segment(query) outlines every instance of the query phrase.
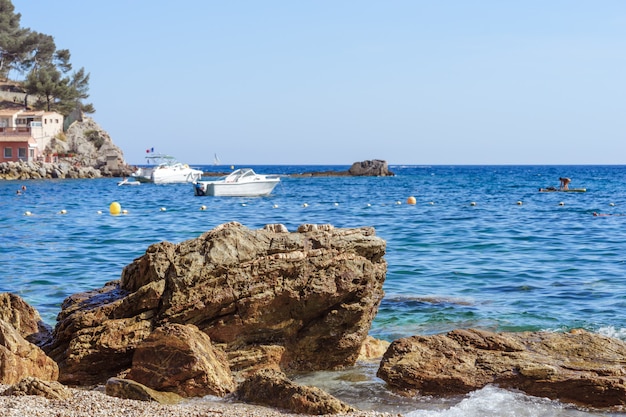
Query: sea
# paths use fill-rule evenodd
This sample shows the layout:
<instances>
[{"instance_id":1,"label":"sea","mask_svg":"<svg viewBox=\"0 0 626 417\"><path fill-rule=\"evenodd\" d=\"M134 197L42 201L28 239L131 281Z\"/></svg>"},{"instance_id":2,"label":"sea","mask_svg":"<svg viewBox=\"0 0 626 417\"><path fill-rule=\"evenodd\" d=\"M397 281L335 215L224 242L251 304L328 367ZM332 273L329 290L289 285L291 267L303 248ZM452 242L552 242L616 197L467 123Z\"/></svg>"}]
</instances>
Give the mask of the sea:
<instances>
[{"instance_id":1,"label":"sea","mask_svg":"<svg viewBox=\"0 0 626 417\"><path fill-rule=\"evenodd\" d=\"M389 165L393 177L302 176L293 174L347 170L350 166L251 165L257 173L281 175L281 183L269 197L195 197L191 184L117 186L120 178L0 181L0 292L16 293L38 310L44 321L53 326L63 300L71 294L102 287L108 281L119 279L122 268L144 253L150 244L165 241L176 243L191 239L223 223L235 221L254 229L273 223L283 223L291 232L304 223L329 224L343 228L372 226L387 243L385 256L388 266L382 303L370 331L371 336L389 341L413 335L432 335L466 327L508 332L535 331L562 332L579 328L626 341L626 166L567 165L551 166L499 166ZM318 386L359 409L398 413L408 416L626 416L625 412L586 409L491 386L452 399L421 396L406 398L393 395L376 376L377 364L365 363L345 370L298 375L298 383ZM570 188L586 188L586 193L539 192L539 188L558 187L560 177L571 177ZM205 172L229 172L231 166L196 165ZM124 214L110 215L110 205L119 202ZM416 204L407 204L412 196Z\"/></svg>"}]
</instances>

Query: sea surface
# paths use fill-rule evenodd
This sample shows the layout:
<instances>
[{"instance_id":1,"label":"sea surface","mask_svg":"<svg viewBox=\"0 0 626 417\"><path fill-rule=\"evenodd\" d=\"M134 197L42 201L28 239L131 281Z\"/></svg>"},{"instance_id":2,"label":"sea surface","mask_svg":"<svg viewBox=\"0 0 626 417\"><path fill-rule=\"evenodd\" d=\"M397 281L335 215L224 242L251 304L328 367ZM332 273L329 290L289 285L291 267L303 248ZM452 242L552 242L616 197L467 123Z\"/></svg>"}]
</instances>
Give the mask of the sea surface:
<instances>
[{"instance_id":1,"label":"sea surface","mask_svg":"<svg viewBox=\"0 0 626 417\"><path fill-rule=\"evenodd\" d=\"M292 174L320 171L348 170L349 166L279 166L252 166L258 173L283 175L282 181L271 196L253 198L195 197L190 184L117 186L118 178L87 179L0 181L0 291L17 293L38 310L46 322L53 326L62 301L71 294L96 288L119 277L123 267L142 255L150 244L162 241L179 242L194 238L224 222L237 221L250 228L259 228L269 223L283 223L292 232L302 223L329 223L337 227L373 226L378 236L386 240L388 269L384 288L386 294L370 332L375 337L390 340L417 334L428 335L468 327L499 331L564 331L580 328L626 340L626 166L389 166L395 177L299 177ZM407 399L391 395L376 375L376 365L362 364L342 372L322 372L298 377L298 382L320 386L358 408L401 413L409 416L626 416L622 413L591 411L490 386L465 396L448 399L421 397ZM539 193L539 187L558 186L560 176L572 178L571 188L586 188L586 193ZM108 212L111 202L118 202L126 213L115 217ZM228 172L230 166L195 166L205 171ZM415 197L416 205L406 204L410 196ZM27 189L17 195L23 184Z\"/></svg>"}]
</instances>

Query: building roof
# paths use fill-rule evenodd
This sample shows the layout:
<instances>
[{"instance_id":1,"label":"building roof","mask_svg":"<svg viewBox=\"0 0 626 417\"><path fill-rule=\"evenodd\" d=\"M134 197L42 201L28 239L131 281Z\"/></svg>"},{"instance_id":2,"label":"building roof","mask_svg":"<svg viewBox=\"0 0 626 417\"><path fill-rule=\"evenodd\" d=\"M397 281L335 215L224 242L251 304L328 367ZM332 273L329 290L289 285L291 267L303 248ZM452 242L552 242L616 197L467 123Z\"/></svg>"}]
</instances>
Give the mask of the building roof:
<instances>
[{"instance_id":1,"label":"building roof","mask_svg":"<svg viewBox=\"0 0 626 417\"><path fill-rule=\"evenodd\" d=\"M35 138L34 140L31 136L23 135L5 135L7 136L0 135L0 143L9 143L9 142L13 143L17 142L28 143L36 143Z\"/></svg>"}]
</instances>

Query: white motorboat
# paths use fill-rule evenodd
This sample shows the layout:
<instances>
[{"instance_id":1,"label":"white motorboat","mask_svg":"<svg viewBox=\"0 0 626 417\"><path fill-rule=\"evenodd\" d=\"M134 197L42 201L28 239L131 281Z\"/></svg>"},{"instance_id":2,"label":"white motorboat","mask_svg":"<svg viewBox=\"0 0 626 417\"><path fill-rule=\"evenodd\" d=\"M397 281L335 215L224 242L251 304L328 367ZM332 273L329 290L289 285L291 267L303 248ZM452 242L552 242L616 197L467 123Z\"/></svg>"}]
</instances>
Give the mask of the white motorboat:
<instances>
[{"instance_id":1,"label":"white motorboat","mask_svg":"<svg viewBox=\"0 0 626 417\"><path fill-rule=\"evenodd\" d=\"M151 182L157 184L182 183L190 183L201 179L203 172L189 167L189 165L178 162L174 157L168 155L152 153L146 157L148 167L141 167L132 175L137 181L144 182Z\"/></svg>"},{"instance_id":2,"label":"white motorboat","mask_svg":"<svg viewBox=\"0 0 626 417\"><path fill-rule=\"evenodd\" d=\"M230 174L217 180L207 181L198 181L194 182L194 194L197 196L237 196L241 197L254 196L264 196L270 194L280 181L279 177L275 175L265 175L257 174L250 168L236 169Z\"/></svg>"},{"instance_id":3,"label":"white motorboat","mask_svg":"<svg viewBox=\"0 0 626 417\"><path fill-rule=\"evenodd\" d=\"M118 182L117 185L120 186L129 186L140 185L141 183L141 182L136 180L132 181L130 181L126 178L123 178L123 180Z\"/></svg>"}]
</instances>

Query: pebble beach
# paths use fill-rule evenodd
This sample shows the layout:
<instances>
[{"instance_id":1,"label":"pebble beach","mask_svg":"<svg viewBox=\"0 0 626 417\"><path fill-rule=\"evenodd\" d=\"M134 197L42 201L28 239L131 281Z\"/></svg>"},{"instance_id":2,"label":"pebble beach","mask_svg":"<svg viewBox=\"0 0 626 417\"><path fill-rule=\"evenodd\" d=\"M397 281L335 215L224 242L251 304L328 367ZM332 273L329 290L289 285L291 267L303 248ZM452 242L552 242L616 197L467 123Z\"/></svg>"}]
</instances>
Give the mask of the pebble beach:
<instances>
[{"instance_id":1,"label":"pebble beach","mask_svg":"<svg viewBox=\"0 0 626 417\"><path fill-rule=\"evenodd\" d=\"M205 399L188 400L176 405L163 405L158 403L124 399L109 396L99 390L91 390L71 388L67 388L71 393L70 399L62 400L52 400L39 396L10 396L0 395L0 416L5 417L162 417L210 417L214 416L229 417L287 417L304 416L301 414L293 414L261 406L223 401L212 401ZM373 417L392 416L391 414L374 412L358 412L340 415L348 417ZM6 385L0 385L0 392L3 392L10 386Z\"/></svg>"}]
</instances>

